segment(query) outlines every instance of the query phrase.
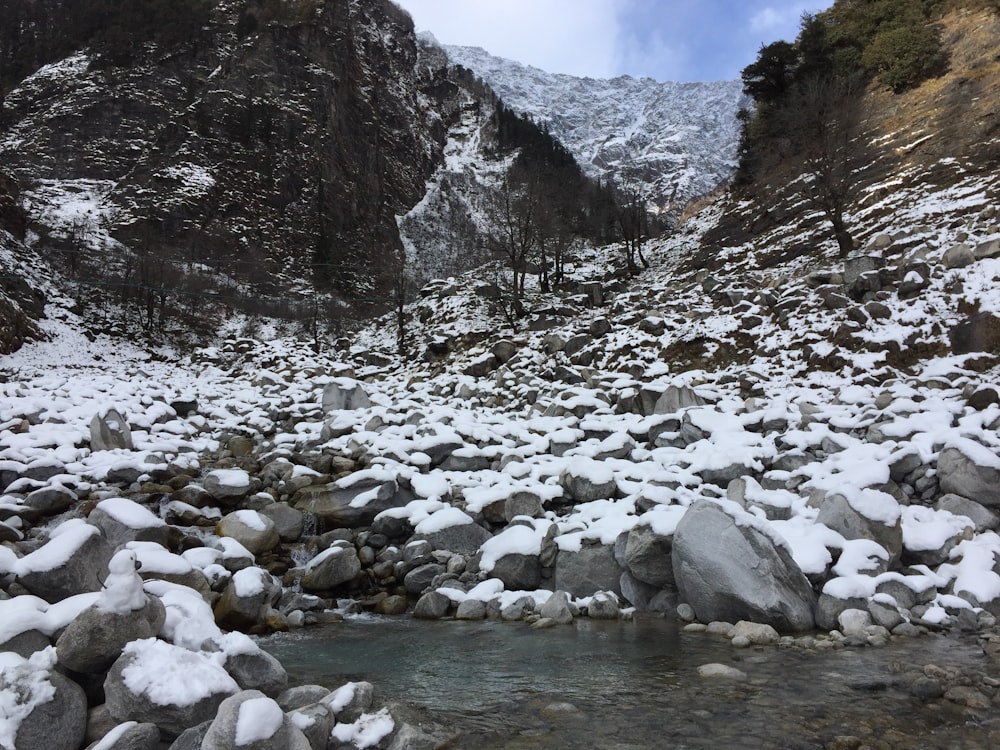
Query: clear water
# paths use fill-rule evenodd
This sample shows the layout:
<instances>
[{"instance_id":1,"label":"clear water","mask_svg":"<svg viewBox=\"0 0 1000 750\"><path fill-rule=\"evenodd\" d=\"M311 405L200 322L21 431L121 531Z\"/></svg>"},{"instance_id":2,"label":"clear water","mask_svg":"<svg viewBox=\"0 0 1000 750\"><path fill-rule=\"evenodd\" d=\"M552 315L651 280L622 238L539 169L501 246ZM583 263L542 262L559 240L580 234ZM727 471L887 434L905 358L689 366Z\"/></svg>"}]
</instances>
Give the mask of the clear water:
<instances>
[{"instance_id":1,"label":"clear water","mask_svg":"<svg viewBox=\"0 0 1000 750\"><path fill-rule=\"evenodd\" d=\"M681 633L672 620L642 617L633 622L603 622L580 619L573 625L535 632L522 623L482 622L433 622L364 616L339 624L266 638L261 644L283 662L295 683L319 683L333 688L350 679L374 682L383 703L403 704L412 723L429 721L448 728L453 748L603 748L623 750L627 748L827 748L839 737L855 736L872 748L983 749L1000 747L1000 709L972 710L944 701L918 702L906 691L907 677L927 664L987 670L985 658L974 642L931 637L874 648L809 653L776 647L742 650L711 636ZM701 678L696 668L715 661L739 668L749 676L745 683Z\"/></svg>"}]
</instances>

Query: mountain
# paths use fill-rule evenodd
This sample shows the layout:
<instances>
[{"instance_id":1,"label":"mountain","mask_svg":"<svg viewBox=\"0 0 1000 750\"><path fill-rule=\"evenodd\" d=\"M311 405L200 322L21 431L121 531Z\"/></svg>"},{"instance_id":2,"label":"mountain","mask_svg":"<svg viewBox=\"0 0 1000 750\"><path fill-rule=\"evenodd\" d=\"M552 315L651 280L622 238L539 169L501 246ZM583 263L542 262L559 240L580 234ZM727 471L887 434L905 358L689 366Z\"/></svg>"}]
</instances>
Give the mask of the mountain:
<instances>
[{"instance_id":1,"label":"mountain","mask_svg":"<svg viewBox=\"0 0 1000 750\"><path fill-rule=\"evenodd\" d=\"M606 80L547 73L539 69L494 56L479 48L447 45L443 49L454 63L464 66L483 79L512 109L527 115L549 131L573 153L589 175L603 179L638 184L654 211L676 217L689 199L704 196L731 177L736 165L740 126L735 114L747 101L740 81L676 83L624 76Z\"/></svg>"}]
</instances>

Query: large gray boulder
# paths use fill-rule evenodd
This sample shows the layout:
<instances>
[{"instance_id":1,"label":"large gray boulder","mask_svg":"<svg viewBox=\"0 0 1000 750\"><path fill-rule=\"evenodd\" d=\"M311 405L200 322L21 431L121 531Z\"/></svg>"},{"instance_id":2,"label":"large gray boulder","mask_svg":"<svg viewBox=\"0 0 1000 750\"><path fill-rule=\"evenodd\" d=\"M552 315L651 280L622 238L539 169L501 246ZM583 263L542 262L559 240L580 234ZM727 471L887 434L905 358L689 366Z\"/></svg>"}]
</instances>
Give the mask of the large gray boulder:
<instances>
[{"instance_id":1,"label":"large gray boulder","mask_svg":"<svg viewBox=\"0 0 1000 750\"><path fill-rule=\"evenodd\" d=\"M79 519L71 519L53 530L49 541L40 548L20 559L17 568L17 580L31 593L51 603L82 593L99 591L103 584L101 574L106 570L113 551L98 529Z\"/></svg>"},{"instance_id":2,"label":"large gray boulder","mask_svg":"<svg viewBox=\"0 0 1000 750\"><path fill-rule=\"evenodd\" d=\"M570 605L568 592L561 590L556 590L539 608L538 613L541 618L549 619L561 624L572 624L574 617L573 611Z\"/></svg>"},{"instance_id":3,"label":"large gray boulder","mask_svg":"<svg viewBox=\"0 0 1000 750\"><path fill-rule=\"evenodd\" d=\"M649 525L639 524L629 531L625 549L625 563L632 575L638 580L657 587L674 586L674 577L671 554L672 548L672 538L655 532Z\"/></svg>"},{"instance_id":4,"label":"large gray boulder","mask_svg":"<svg viewBox=\"0 0 1000 750\"><path fill-rule=\"evenodd\" d=\"M125 546L128 542L139 541L155 542L165 547L169 544L169 528L165 522L147 508L131 500L124 498L109 498L100 502L88 516L87 521L101 530L110 545L116 549Z\"/></svg>"},{"instance_id":5,"label":"large gray boulder","mask_svg":"<svg viewBox=\"0 0 1000 750\"><path fill-rule=\"evenodd\" d=\"M319 591L332 589L351 581L361 573L361 563L355 548L344 542L339 542L315 556L306 566L301 582L302 589L313 591Z\"/></svg>"},{"instance_id":6,"label":"large gray boulder","mask_svg":"<svg viewBox=\"0 0 1000 750\"><path fill-rule=\"evenodd\" d=\"M577 457L561 474L559 480L567 495L577 503L584 503L617 497L618 492L618 486L610 467L604 462L585 457Z\"/></svg>"},{"instance_id":7,"label":"large gray boulder","mask_svg":"<svg viewBox=\"0 0 1000 750\"><path fill-rule=\"evenodd\" d=\"M157 636L165 621L165 609L159 598L147 596L147 604L142 608L126 612L103 609L96 604L84 610L69 624L56 641L56 649L60 664L74 671L84 673L100 673L106 671L118 658L128 642Z\"/></svg>"},{"instance_id":8,"label":"large gray boulder","mask_svg":"<svg viewBox=\"0 0 1000 750\"><path fill-rule=\"evenodd\" d=\"M244 634L232 633L225 637L231 639L235 636L245 640L241 648L227 650L224 668L243 690L258 690L271 697L277 696L287 688L289 678L287 672L278 659L260 648Z\"/></svg>"},{"instance_id":9,"label":"large gray boulder","mask_svg":"<svg viewBox=\"0 0 1000 750\"><path fill-rule=\"evenodd\" d=\"M598 591L612 591L621 597L620 580L622 570L615 559L613 547L593 541L584 541L579 550L560 550L556 558L555 573L555 588L566 592L575 597L591 596Z\"/></svg>"},{"instance_id":10,"label":"large gray boulder","mask_svg":"<svg viewBox=\"0 0 1000 750\"><path fill-rule=\"evenodd\" d=\"M273 750L277 748L284 750L312 750L307 739L273 699L256 690L246 690L226 698L221 704L201 744L201 750Z\"/></svg>"},{"instance_id":11,"label":"large gray boulder","mask_svg":"<svg viewBox=\"0 0 1000 750\"><path fill-rule=\"evenodd\" d=\"M152 638L131 642L112 666L104 682L107 710L116 721L152 722L167 736L176 737L189 728L213 718L225 698L240 691L238 685L212 654L191 651Z\"/></svg>"},{"instance_id":12,"label":"large gray boulder","mask_svg":"<svg viewBox=\"0 0 1000 750\"><path fill-rule=\"evenodd\" d=\"M216 622L224 628L233 630L250 628L262 621L268 608L276 603L281 594L281 586L268 572L256 567L248 567L236 572L213 607Z\"/></svg>"},{"instance_id":13,"label":"large gray boulder","mask_svg":"<svg viewBox=\"0 0 1000 750\"><path fill-rule=\"evenodd\" d=\"M391 508L402 507L416 497L411 491L400 486L395 479L369 475L359 472L331 483L305 487L295 493L291 501L292 506L300 511L313 514L328 528L349 528L371 525L376 515Z\"/></svg>"},{"instance_id":14,"label":"large gray boulder","mask_svg":"<svg viewBox=\"0 0 1000 750\"><path fill-rule=\"evenodd\" d=\"M244 469L216 469L206 474L202 482L204 490L217 502L222 505L232 506L237 504L249 494L254 489L254 481Z\"/></svg>"},{"instance_id":15,"label":"large gray boulder","mask_svg":"<svg viewBox=\"0 0 1000 750\"><path fill-rule=\"evenodd\" d=\"M802 631L814 627L814 594L807 579L793 559L786 545L769 534L757 519L732 502L702 499L692 504L679 523L673 538L672 557L673 569L681 600L689 604L701 622L747 620L769 624L781 631Z\"/></svg>"},{"instance_id":16,"label":"large gray boulder","mask_svg":"<svg viewBox=\"0 0 1000 750\"><path fill-rule=\"evenodd\" d=\"M109 409L105 412L94 416L90 424L91 449L95 451L118 450L133 450L134 446L129 425L125 417L118 411L114 409Z\"/></svg>"},{"instance_id":17,"label":"large gray boulder","mask_svg":"<svg viewBox=\"0 0 1000 750\"><path fill-rule=\"evenodd\" d=\"M322 395L322 410L327 414L338 411L370 408L372 404L362 385L359 381L344 377L335 379L325 386Z\"/></svg>"},{"instance_id":18,"label":"large gray boulder","mask_svg":"<svg viewBox=\"0 0 1000 750\"><path fill-rule=\"evenodd\" d=\"M216 526L216 534L221 537L227 537L235 539L255 556L272 550L280 543L280 536L273 521L266 516L253 510L241 509L225 515Z\"/></svg>"},{"instance_id":19,"label":"large gray boulder","mask_svg":"<svg viewBox=\"0 0 1000 750\"><path fill-rule=\"evenodd\" d=\"M87 722L87 701L83 689L54 669L50 652L41 652L29 661L12 653L0 653L0 695L6 699L1 714L5 732L12 741L12 748L19 750L77 750L83 744Z\"/></svg>"},{"instance_id":20,"label":"large gray boulder","mask_svg":"<svg viewBox=\"0 0 1000 750\"><path fill-rule=\"evenodd\" d=\"M541 581L541 563L538 555L533 554L509 553L497 559L489 575L502 581L507 590L533 590L538 588Z\"/></svg>"},{"instance_id":21,"label":"large gray boulder","mask_svg":"<svg viewBox=\"0 0 1000 750\"><path fill-rule=\"evenodd\" d=\"M944 448L939 455L937 465L938 478L941 491L946 494L951 493L977 502L984 506L991 507L1000 506L1000 459L995 451L970 440L959 440Z\"/></svg>"},{"instance_id":22,"label":"large gray boulder","mask_svg":"<svg viewBox=\"0 0 1000 750\"><path fill-rule=\"evenodd\" d=\"M465 555L472 555L487 541L491 538L491 534L471 518L457 509L452 508L440 511L419 524L415 529L414 541L427 541L434 550L444 550ZM447 518L437 521L438 514L447 514Z\"/></svg>"},{"instance_id":23,"label":"large gray boulder","mask_svg":"<svg viewBox=\"0 0 1000 750\"><path fill-rule=\"evenodd\" d=\"M889 553L888 567L895 567L899 562L903 548L903 541L900 506L890 495L874 490L862 490L861 494L852 498L839 494L828 495L823 501L815 523L823 524L848 540L867 539L876 542Z\"/></svg>"}]
</instances>

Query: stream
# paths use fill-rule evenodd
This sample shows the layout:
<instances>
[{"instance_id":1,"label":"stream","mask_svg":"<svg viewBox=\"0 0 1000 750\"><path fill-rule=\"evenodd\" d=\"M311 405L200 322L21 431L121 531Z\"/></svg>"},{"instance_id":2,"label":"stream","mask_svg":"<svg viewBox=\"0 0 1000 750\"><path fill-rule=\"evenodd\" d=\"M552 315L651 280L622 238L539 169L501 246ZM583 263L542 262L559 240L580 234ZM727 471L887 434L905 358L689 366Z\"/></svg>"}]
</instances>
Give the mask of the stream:
<instances>
[{"instance_id":1,"label":"stream","mask_svg":"<svg viewBox=\"0 0 1000 750\"><path fill-rule=\"evenodd\" d=\"M260 644L284 663L293 684L318 683L334 688L349 680L368 680L376 686L378 700L403 709L406 722L430 721L447 728L457 737L449 748L547 749L552 748L714 748L885 748L970 750L1000 747L1000 708L972 710L942 699L925 702L912 698L906 686L925 665L986 671L986 660L975 641L933 635L913 640L896 639L888 647L806 652L777 646L736 650L726 639L680 632L674 619L642 616L633 621L609 622L578 618L573 625L537 631L522 623L429 621L362 615L341 623L267 637ZM698 666L718 662L745 672L744 681L699 677Z\"/></svg>"}]
</instances>

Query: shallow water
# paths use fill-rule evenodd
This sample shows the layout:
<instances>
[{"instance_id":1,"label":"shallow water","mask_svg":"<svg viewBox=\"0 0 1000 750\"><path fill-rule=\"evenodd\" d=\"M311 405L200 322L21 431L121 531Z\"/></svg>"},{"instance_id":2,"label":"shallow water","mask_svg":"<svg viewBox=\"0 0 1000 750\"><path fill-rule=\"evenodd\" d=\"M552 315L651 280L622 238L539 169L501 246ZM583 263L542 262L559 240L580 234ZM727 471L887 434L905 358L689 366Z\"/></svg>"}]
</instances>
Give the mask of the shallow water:
<instances>
[{"instance_id":1,"label":"shallow water","mask_svg":"<svg viewBox=\"0 0 1000 750\"><path fill-rule=\"evenodd\" d=\"M455 748L716 748L824 748L840 736L855 736L874 748L970 749L1000 747L1000 710L974 711L942 700L924 704L908 696L906 675L928 664L985 670L985 660L975 643L934 636L872 648L807 653L786 648L735 649L725 640L701 634L681 634L673 620L641 617L632 622L604 622L579 619L571 626L535 631L522 623L430 621L362 616L344 623L269 637L260 644L283 662L295 684L314 682L334 687L349 679L373 682L383 702L404 704L412 709L411 722L428 718L457 734ZM697 667L714 661L739 668L749 676L744 683L698 677Z\"/></svg>"}]
</instances>

